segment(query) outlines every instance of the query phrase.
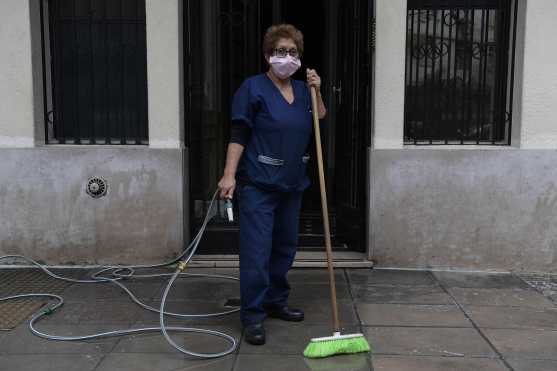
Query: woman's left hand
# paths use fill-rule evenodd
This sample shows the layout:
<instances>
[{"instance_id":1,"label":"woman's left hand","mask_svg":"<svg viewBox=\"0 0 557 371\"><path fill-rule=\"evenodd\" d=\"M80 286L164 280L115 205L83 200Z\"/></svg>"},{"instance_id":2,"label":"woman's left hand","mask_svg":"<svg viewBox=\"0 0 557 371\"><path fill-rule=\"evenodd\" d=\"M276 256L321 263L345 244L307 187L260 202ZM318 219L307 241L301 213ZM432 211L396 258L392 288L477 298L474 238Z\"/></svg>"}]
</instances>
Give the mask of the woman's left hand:
<instances>
[{"instance_id":1,"label":"woman's left hand","mask_svg":"<svg viewBox=\"0 0 557 371\"><path fill-rule=\"evenodd\" d=\"M307 68L306 72L307 78L307 82L309 87L314 86L317 92L321 91L320 90L321 83L321 79L317 73L316 70Z\"/></svg>"}]
</instances>

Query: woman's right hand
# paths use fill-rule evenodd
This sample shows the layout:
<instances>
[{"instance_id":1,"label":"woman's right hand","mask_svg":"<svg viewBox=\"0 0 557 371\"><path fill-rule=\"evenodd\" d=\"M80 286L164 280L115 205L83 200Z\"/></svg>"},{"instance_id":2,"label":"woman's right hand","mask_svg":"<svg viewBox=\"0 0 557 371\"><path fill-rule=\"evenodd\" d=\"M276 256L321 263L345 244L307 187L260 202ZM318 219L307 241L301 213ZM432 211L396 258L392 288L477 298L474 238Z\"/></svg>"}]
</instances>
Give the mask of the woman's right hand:
<instances>
[{"instance_id":1,"label":"woman's right hand","mask_svg":"<svg viewBox=\"0 0 557 371\"><path fill-rule=\"evenodd\" d=\"M232 199L233 195L236 185L236 181L234 176L228 175L225 174L220 180L218 184L218 186L220 190L220 197L221 199L228 198Z\"/></svg>"}]
</instances>

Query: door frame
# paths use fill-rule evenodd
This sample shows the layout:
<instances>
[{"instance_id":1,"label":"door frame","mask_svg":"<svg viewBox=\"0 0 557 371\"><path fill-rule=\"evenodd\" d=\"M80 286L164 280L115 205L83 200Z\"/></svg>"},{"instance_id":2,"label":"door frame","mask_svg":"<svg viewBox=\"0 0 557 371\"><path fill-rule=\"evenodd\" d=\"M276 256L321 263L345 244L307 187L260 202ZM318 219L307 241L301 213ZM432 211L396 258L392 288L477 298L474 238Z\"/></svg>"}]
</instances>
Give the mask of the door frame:
<instances>
[{"instance_id":1,"label":"door frame","mask_svg":"<svg viewBox=\"0 0 557 371\"><path fill-rule=\"evenodd\" d=\"M375 66L376 32L376 0L370 0L368 12L371 24L369 32L370 33L371 51L370 55L371 59L370 77L371 81L369 85L370 105L369 113L370 117L370 124L367 141L366 166L366 173L365 177L366 181L365 189L366 195L366 207L365 236L365 249L366 259L371 260L373 247L372 244L372 235L373 231L372 216L373 208L372 189L373 185L372 178L372 163L373 141L375 134L375 76L376 70Z\"/></svg>"}]
</instances>

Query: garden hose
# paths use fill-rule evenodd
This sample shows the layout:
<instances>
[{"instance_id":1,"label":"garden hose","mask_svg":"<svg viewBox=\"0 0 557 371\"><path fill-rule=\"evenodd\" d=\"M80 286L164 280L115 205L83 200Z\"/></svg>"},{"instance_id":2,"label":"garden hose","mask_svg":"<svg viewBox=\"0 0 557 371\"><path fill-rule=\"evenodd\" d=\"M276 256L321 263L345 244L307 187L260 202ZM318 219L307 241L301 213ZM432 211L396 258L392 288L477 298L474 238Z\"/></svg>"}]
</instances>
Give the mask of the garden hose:
<instances>
[{"instance_id":1,"label":"garden hose","mask_svg":"<svg viewBox=\"0 0 557 371\"><path fill-rule=\"evenodd\" d=\"M148 311L159 313L160 327L149 327L118 330L79 336L58 336L44 333L36 329L35 324L43 317L51 314L63 306L64 300L61 296L47 293L29 293L0 298L1 301L25 298L42 298L53 299L58 301L51 305L47 305L32 316L29 322L29 329L35 335L45 339L61 341L79 341L150 332L161 332L168 343L183 354L205 359L225 356L235 351L238 343L234 337L219 331L192 327L166 326L164 322L165 316L181 318L202 318L222 316L238 312L239 308L215 313L195 314L184 314L164 311L168 295L175 281L180 277L205 277L239 281L238 278L226 275L185 273L188 264L194 255L208 223L212 218L211 213L218 191L217 189L212 197L207 212L200 229L188 247L176 258L169 262L151 265L115 266L102 266L100 270L92 274L90 279L75 279L61 276L52 272L45 266L27 257L19 255L8 255L0 257L0 261L4 259L21 259L39 268L53 278L73 283L108 283L117 285L127 293L132 301ZM155 308L140 301L122 282L128 279L135 278L139 279L143 278L164 277L171 276L165 288L159 308ZM175 343L170 336L168 332L200 333L225 339L231 345L222 352L212 353L200 353L189 350ZM175 273L139 274L135 274L136 270L144 268L157 268L170 266L177 263L177 267Z\"/></svg>"}]
</instances>

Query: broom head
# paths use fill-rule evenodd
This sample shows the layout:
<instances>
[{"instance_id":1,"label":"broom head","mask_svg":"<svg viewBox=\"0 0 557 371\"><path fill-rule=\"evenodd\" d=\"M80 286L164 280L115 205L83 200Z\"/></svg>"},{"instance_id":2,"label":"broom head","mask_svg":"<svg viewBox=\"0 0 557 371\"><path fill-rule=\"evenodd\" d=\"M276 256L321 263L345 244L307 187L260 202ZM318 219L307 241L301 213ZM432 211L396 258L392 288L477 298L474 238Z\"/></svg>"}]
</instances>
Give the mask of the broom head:
<instances>
[{"instance_id":1,"label":"broom head","mask_svg":"<svg viewBox=\"0 0 557 371\"><path fill-rule=\"evenodd\" d=\"M362 352L370 352L370 347L365 337L361 333L342 335L338 332L335 332L333 336L317 338L311 339L303 354L308 358L321 358L339 354L350 354Z\"/></svg>"}]
</instances>

